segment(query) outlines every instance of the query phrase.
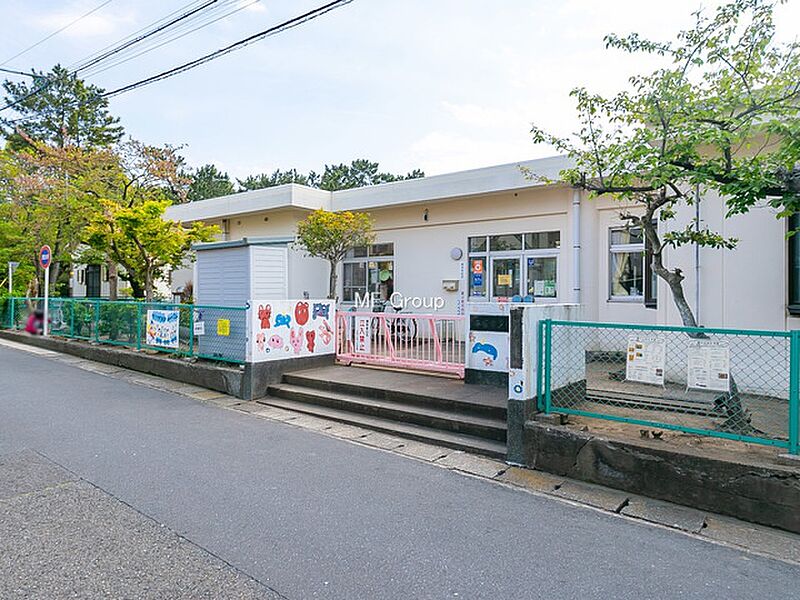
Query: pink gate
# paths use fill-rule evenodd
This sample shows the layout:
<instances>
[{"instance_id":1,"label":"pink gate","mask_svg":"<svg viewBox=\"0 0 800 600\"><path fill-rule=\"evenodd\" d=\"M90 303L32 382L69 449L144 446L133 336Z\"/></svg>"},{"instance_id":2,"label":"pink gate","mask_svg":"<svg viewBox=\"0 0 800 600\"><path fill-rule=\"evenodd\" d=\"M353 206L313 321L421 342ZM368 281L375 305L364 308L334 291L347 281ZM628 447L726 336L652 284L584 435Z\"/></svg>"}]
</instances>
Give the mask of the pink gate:
<instances>
[{"instance_id":1,"label":"pink gate","mask_svg":"<svg viewBox=\"0 0 800 600\"><path fill-rule=\"evenodd\" d=\"M465 324L463 316L426 314L337 311L337 360L345 364L360 363L397 368L444 373L464 378L465 360Z\"/></svg>"}]
</instances>

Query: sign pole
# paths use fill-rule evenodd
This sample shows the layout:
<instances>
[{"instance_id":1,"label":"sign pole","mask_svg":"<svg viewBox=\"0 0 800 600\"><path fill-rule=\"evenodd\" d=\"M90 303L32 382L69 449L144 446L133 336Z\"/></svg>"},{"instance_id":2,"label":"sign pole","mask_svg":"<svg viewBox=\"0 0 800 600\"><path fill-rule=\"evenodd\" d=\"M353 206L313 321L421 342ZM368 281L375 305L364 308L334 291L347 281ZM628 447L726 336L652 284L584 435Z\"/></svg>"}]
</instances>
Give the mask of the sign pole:
<instances>
[{"instance_id":1,"label":"sign pole","mask_svg":"<svg viewBox=\"0 0 800 600\"><path fill-rule=\"evenodd\" d=\"M44 271L44 299L43 322L43 327L42 332L45 338L48 334L49 308L49 268L52 261L52 251L48 245L43 245L39 252L39 259L40 265Z\"/></svg>"},{"instance_id":2,"label":"sign pole","mask_svg":"<svg viewBox=\"0 0 800 600\"><path fill-rule=\"evenodd\" d=\"M48 336L49 303L49 264L44 271L44 305L43 328L43 336L46 337Z\"/></svg>"}]
</instances>

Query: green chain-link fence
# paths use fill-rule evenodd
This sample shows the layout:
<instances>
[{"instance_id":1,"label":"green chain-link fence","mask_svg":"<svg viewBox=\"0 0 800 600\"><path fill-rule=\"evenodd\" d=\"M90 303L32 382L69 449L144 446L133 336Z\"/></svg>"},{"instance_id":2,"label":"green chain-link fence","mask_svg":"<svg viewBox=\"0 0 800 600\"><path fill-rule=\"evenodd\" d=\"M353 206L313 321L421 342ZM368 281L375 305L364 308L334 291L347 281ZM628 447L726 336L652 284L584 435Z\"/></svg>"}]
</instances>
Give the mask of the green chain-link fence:
<instances>
[{"instance_id":1,"label":"green chain-link fence","mask_svg":"<svg viewBox=\"0 0 800 600\"><path fill-rule=\"evenodd\" d=\"M51 335L94 342L177 354L233 363L244 363L246 358L247 311L245 307L208 306L168 303L151 303L135 301L110 301L97 299L49 298L49 331ZM1 326L10 329L24 329L30 310L29 305L42 310L43 298L5 298L0 305Z\"/></svg>"},{"instance_id":2,"label":"green chain-link fence","mask_svg":"<svg viewBox=\"0 0 800 600\"><path fill-rule=\"evenodd\" d=\"M538 408L543 411L592 417L787 448L792 453L798 453L799 402L798 373L800 365L800 332L734 330L542 320L539 324Z\"/></svg>"}]
</instances>

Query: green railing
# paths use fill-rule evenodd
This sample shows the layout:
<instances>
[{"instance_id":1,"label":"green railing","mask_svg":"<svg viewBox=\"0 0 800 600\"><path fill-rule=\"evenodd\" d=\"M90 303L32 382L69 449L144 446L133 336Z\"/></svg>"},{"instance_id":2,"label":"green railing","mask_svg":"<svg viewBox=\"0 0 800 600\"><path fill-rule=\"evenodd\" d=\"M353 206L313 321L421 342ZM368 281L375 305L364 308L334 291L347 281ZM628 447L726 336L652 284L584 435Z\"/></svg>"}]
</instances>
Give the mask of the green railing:
<instances>
[{"instance_id":1,"label":"green railing","mask_svg":"<svg viewBox=\"0 0 800 600\"><path fill-rule=\"evenodd\" d=\"M543 412L573 415L785 448L794 455L800 450L800 331L766 331L541 320L538 333L537 408Z\"/></svg>"},{"instance_id":2,"label":"green railing","mask_svg":"<svg viewBox=\"0 0 800 600\"><path fill-rule=\"evenodd\" d=\"M103 344L115 345L238 364L244 363L246 358L247 312L246 307L233 307L133 301L111 301L98 299L61 298L49 298L49 331L51 335ZM30 312L29 305L42 308L43 298L0 298L0 326L9 329L24 329Z\"/></svg>"}]
</instances>

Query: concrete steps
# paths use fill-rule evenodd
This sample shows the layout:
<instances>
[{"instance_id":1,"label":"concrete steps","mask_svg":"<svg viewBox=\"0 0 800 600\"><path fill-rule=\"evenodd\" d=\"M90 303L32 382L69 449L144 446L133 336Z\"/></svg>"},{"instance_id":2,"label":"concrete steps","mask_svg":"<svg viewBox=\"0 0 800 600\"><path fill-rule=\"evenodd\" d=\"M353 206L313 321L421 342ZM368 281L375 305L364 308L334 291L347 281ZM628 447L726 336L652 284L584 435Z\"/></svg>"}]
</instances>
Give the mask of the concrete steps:
<instances>
[{"instance_id":1,"label":"concrete steps","mask_svg":"<svg viewBox=\"0 0 800 600\"><path fill-rule=\"evenodd\" d=\"M331 420L413 440L478 454L503 460L506 455L506 444L502 442L449 432L427 427L399 422L349 411L335 409L313 404L279 398L265 397L257 401L263 404Z\"/></svg>"},{"instance_id":2,"label":"concrete steps","mask_svg":"<svg viewBox=\"0 0 800 600\"><path fill-rule=\"evenodd\" d=\"M400 374L394 372L382 383L365 383L356 378L345 380L340 378L332 379L318 376L314 371L301 371L283 374L283 383L319 390L343 393L372 400L394 402L427 408L432 408L477 415L501 420L505 423L507 414L505 402L488 402L485 397L479 394L474 396L452 393L453 387L457 390L464 389L466 384L459 382L447 382L447 387L442 387L440 379L429 376L412 374L406 375L407 380ZM366 370L355 367L337 367L337 374L344 369L359 375ZM484 386L468 386L478 389Z\"/></svg>"},{"instance_id":3,"label":"concrete steps","mask_svg":"<svg viewBox=\"0 0 800 600\"><path fill-rule=\"evenodd\" d=\"M338 366L283 374L283 382L269 386L267 393L259 402L408 438L499 458L505 458L506 426L506 402L503 390L466 384L429 376Z\"/></svg>"}]
</instances>

